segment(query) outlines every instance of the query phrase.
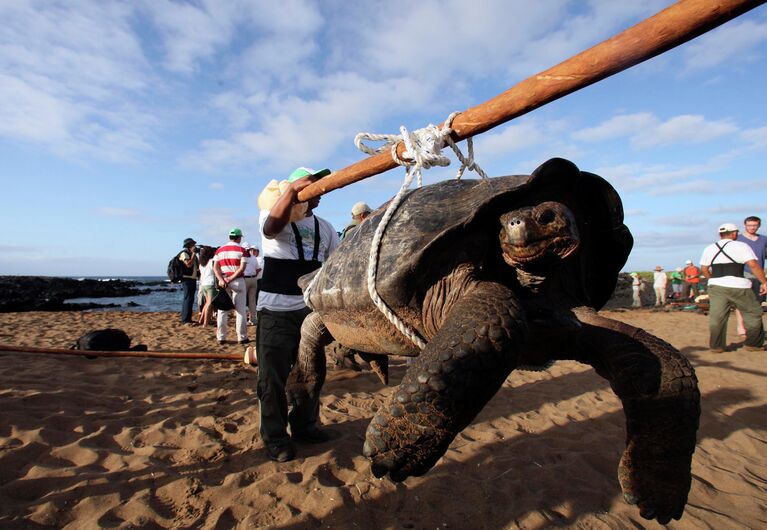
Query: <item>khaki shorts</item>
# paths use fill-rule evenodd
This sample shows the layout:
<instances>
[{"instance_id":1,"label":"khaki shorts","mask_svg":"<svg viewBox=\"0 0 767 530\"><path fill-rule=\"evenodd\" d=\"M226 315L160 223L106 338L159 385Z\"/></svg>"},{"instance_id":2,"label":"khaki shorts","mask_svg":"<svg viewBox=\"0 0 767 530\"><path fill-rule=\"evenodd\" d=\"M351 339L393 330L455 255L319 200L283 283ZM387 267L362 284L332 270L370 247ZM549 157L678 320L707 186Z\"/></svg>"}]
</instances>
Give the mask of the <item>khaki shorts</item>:
<instances>
[{"instance_id":1,"label":"khaki shorts","mask_svg":"<svg viewBox=\"0 0 767 530\"><path fill-rule=\"evenodd\" d=\"M201 305L205 304L212 300L215 296L217 292L217 288L213 285L207 286L201 286Z\"/></svg>"}]
</instances>

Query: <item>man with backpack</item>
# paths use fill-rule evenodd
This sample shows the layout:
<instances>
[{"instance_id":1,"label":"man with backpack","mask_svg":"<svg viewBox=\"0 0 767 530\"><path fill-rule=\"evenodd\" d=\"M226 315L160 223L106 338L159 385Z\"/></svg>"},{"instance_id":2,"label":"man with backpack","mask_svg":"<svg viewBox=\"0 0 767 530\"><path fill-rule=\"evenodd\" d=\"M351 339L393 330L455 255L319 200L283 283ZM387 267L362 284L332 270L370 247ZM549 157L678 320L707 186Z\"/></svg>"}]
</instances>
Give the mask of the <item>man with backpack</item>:
<instances>
[{"instance_id":1,"label":"man with backpack","mask_svg":"<svg viewBox=\"0 0 767 530\"><path fill-rule=\"evenodd\" d=\"M186 325L193 325L192 317L194 298L197 290L198 266L198 260L196 252L196 241L191 238L186 238L183 243L183 249L176 259L182 264L181 281L183 292L183 298L181 312L181 322Z\"/></svg>"}]
</instances>

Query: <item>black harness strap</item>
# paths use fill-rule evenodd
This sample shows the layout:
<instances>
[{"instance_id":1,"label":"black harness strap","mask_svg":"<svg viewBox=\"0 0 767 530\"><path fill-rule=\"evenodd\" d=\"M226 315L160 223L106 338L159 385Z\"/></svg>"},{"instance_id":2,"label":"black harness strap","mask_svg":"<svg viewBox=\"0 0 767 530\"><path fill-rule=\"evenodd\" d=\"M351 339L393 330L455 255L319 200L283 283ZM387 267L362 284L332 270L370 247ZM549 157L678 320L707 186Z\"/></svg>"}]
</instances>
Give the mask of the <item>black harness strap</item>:
<instances>
[{"instance_id":1,"label":"black harness strap","mask_svg":"<svg viewBox=\"0 0 767 530\"><path fill-rule=\"evenodd\" d=\"M299 260L303 261L305 260L302 239L297 226L294 222L291 222L291 226L295 236ZM313 260L317 260L320 242L320 232L318 219L314 215L314 237Z\"/></svg>"},{"instance_id":2,"label":"black harness strap","mask_svg":"<svg viewBox=\"0 0 767 530\"><path fill-rule=\"evenodd\" d=\"M265 292L292 295L301 295L302 291L297 282L300 277L314 271L322 265L317 259L321 239L318 220L315 215L314 220L315 235L314 240L313 259L309 260L305 258L302 239L295 223L290 223L296 240L298 259L284 259L265 257L263 276L261 280L261 289Z\"/></svg>"},{"instance_id":3,"label":"black harness strap","mask_svg":"<svg viewBox=\"0 0 767 530\"><path fill-rule=\"evenodd\" d=\"M743 277L743 271L744 269L743 264L737 262L730 256L726 253L724 249L730 241L729 241L720 246L717 242L716 245L719 250L712 258L710 267L712 272L712 277L716 278L726 276ZM721 253L732 263L726 263L714 264L713 262Z\"/></svg>"}]
</instances>

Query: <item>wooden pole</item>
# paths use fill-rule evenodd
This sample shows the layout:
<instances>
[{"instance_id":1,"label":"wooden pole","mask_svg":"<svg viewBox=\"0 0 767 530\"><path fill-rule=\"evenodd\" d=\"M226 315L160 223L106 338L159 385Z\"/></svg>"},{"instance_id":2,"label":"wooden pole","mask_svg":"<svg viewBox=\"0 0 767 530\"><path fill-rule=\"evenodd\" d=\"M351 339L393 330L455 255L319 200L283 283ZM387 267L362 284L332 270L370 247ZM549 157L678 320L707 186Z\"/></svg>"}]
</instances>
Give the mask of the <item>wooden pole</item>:
<instances>
[{"instance_id":1,"label":"wooden pole","mask_svg":"<svg viewBox=\"0 0 767 530\"><path fill-rule=\"evenodd\" d=\"M461 113L453 121L453 140L457 142L484 132L557 99L649 59L692 39L762 4L767 0L681 0L666 9L613 37L549 69L523 81L496 97ZM387 152L369 157L338 171L310 185L298 194L298 200L304 201L397 167ZM400 142L396 150L401 155L405 146Z\"/></svg>"},{"instance_id":2,"label":"wooden pole","mask_svg":"<svg viewBox=\"0 0 767 530\"><path fill-rule=\"evenodd\" d=\"M0 345L0 352L41 353L49 354L74 355L100 357L142 357L201 360L202 359L243 361L243 354L210 353L172 352L140 351L105 351L83 350L74 350L58 348L44 348L10 345Z\"/></svg>"}]
</instances>

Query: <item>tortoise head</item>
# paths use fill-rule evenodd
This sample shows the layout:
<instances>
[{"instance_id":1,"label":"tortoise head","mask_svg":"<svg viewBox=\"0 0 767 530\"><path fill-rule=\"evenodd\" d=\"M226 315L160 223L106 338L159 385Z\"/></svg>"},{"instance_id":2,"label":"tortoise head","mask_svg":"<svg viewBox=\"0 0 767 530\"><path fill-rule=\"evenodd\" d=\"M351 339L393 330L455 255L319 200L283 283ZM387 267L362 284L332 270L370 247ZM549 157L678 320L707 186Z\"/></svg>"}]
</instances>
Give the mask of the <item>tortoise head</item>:
<instances>
[{"instance_id":1,"label":"tortoise head","mask_svg":"<svg viewBox=\"0 0 767 530\"><path fill-rule=\"evenodd\" d=\"M571 210L562 203L551 201L547 201L531 207L525 207L502 214L500 220L502 226L499 237L504 260L512 267L524 269L547 267L568 257L578 249L580 240L574 215Z\"/></svg>"}]
</instances>

